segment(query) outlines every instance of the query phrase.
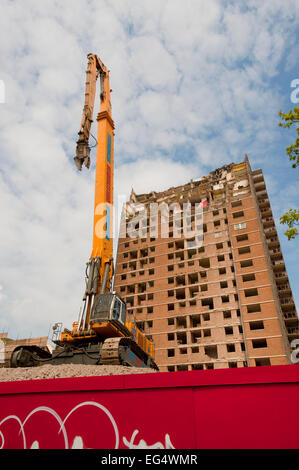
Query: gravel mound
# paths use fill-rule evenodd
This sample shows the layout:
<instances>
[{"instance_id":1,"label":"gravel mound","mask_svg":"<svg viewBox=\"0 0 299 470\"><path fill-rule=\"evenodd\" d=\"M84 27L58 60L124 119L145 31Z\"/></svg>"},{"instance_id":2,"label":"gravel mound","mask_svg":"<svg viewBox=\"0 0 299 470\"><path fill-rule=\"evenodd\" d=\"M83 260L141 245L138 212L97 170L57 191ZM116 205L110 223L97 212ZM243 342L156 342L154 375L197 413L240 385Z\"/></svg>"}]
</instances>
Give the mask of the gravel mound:
<instances>
[{"instance_id":1,"label":"gravel mound","mask_svg":"<svg viewBox=\"0 0 299 470\"><path fill-rule=\"evenodd\" d=\"M0 368L0 382L15 381L58 378L77 377L98 376L131 374L150 373L156 373L156 370L149 368L143 368L114 365L107 366L101 365L64 364L60 365L48 365L50 364L36 367L20 368Z\"/></svg>"}]
</instances>

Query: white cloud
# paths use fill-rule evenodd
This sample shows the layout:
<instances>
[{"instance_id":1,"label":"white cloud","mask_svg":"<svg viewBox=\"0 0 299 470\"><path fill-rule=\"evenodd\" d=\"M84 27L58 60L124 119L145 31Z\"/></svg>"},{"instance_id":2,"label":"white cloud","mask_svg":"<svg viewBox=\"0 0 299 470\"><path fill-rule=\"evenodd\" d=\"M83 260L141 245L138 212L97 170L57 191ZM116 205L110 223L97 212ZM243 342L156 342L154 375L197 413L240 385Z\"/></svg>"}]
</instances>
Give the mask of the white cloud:
<instances>
[{"instance_id":1,"label":"white cloud","mask_svg":"<svg viewBox=\"0 0 299 470\"><path fill-rule=\"evenodd\" d=\"M171 117L169 107L169 103L166 95L150 91L147 91L140 96L138 100L138 104L139 112L143 120L154 130L161 127L164 129L169 127L169 121Z\"/></svg>"},{"instance_id":2,"label":"white cloud","mask_svg":"<svg viewBox=\"0 0 299 470\"><path fill-rule=\"evenodd\" d=\"M167 90L173 92L177 84L179 78L174 57L168 53L159 40L151 35L135 37L129 41L129 48L130 60L129 65L133 66L130 73L134 73L136 79L139 83L139 87L159 89L167 88Z\"/></svg>"},{"instance_id":3,"label":"white cloud","mask_svg":"<svg viewBox=\"0 0 299 470\"><path fill-rule=\"evenodd\" d=\"M130 194L131 188L134 188L135 193L144 193L154 191L162 191L172 186L176 186L184 183L194 177L202 176L200 166L194 168L193 164L188 165L178 162L172 161L169 159L161 157L159 158L151 158L141 159L119 166L116 171L115 180L116 178L115 185L119 194Z\"/></svg>"}]
</instances>

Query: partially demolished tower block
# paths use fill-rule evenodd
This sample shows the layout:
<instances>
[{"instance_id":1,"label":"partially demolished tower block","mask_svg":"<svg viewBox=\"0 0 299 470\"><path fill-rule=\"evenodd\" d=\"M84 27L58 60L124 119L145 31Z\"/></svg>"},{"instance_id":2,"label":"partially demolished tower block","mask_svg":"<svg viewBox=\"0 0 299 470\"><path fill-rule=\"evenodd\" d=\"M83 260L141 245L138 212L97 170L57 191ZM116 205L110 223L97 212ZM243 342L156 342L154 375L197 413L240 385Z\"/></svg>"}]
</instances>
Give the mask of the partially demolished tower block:
<instances>
[{"instance_id":1,"label":"partially demolished tower block","mask_svg":"<svg viewBox=\"0 0 299 470\"><path fill-rule=\"evenodd\" d=\"M137 195L132 191L130 203L144 204L148 210L146 222L141 233L143 238L128 236L119 239L114 288L126 301L131 318L154 340L156 361L161 371L189 370L286 364L291 363L291 341L299 337L298 319L263 176L262 169L252 170L246 155L241 164L229 164L183 186L174 187L163 192ZM181 207L188 202L192 203L191 224L196 224L194 204L206 199L207 203L203 209L201 224L203 231L203 243L197 247L187 246L184 236L173 238L174 219L171 211L169 218L169 239L161 236L161 213L158 218L158 237L151 237L149 226L154 223L149 210L151 203L179 203ZM127 211L126 222L130 221L130 211Z\"/></svg>"}]
</instances>

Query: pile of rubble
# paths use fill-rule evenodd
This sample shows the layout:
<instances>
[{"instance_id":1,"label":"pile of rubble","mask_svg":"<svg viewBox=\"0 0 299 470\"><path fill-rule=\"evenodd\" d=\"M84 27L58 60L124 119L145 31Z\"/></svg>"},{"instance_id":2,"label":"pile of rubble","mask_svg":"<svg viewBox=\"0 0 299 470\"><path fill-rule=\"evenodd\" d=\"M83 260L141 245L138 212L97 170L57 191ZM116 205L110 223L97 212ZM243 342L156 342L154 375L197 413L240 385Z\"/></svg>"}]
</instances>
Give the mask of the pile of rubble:
<instances>
[{"instance_id":1,"label":"pile of rubble","mask_svg":"<svg viewBox=\"0 0 299 470\"><path fill-rule=\"evenodd\" d=\"M92 365L74 364L52 365L48 365L50 364L37 367L17 368L0 368L0 382L30 380L76 377L99 376L132 374L148 373L156 373L155 369L147 368L131 367L116 365Z\"/></svg>"}]
</instances>

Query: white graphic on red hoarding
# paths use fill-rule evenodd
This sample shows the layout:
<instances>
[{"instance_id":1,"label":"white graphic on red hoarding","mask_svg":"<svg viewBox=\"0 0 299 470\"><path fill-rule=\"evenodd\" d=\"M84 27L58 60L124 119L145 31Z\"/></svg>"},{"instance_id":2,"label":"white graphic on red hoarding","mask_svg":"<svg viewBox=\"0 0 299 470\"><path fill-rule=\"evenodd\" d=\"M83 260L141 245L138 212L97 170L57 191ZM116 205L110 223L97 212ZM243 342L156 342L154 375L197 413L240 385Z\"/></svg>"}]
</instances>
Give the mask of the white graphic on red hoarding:
<instances>
[{"instance_id":1,"label":"white graphic on red hoarding","mask_svg":"<svg viewBox=\"0 0 299 470\"><path fill-rule=\"evenodd\" d=\"M126 446L130 449L146 449L144 448L153 449L174 449L170 439L169 434L165 434L165 444L164 446L161 442L157 442L151 445L148 445L145 441L141 439L138 444L135 444L134 442L136 435L140 432L137 430L135 430L132 435L132 436L129 442L125 437L123 437L123 441Z\"/></svg>"},{"instance_id":2,"label":"white graphic on red hoarding","mask_svg":"<svg viewBox=\"0 0 299 470\"><path fill-rule=\"evenodd\" d=\"M88 434L89 428L82 428L79 432L73 439L71 444L66 425L70 417L80 408L88 406L92 406L103 412L108 424L105 429L101 429L101 433L113 430L114 442L106 448L118 449L120 441L119 430L116 422L109 410L98 402L91 401L87 401L78 404L69 412L63 420L56 411L49 407L45 406L39 406L32 410L27 416L23 422L17 415L7 415L0 423L0 449L4 449L6 445L6 438L9 438L11 448L13 440L13 435L6 436L5 431L1 430L4 424L13 421L18 424L18 430L15 430L16 440L21 437L21 444L24 449L40 449L40 438L34 439L30 445L27 438L25 426L33 416L41 412L48 413L57 421L58 427L57 435L62 436L62 447L66 449L83 449L88 447L84 443L88 438ZM124 436L122 439L123 444L130 449L146 448L161 449L175 449L171 442L169 434L165 434L165 445L161 442L156 442L152 444L148 444L145 440L141 439L136 444L135 439L140 430L133 431L130 441ZM35 429L37 435L41 435L46 428L41 429ZM101 443L97 442L99 447L94 448L100 448ZM102 437L99 434L99 439ZM112 428L108 429L110 425Z\"/></svg>"}]
</instances>

